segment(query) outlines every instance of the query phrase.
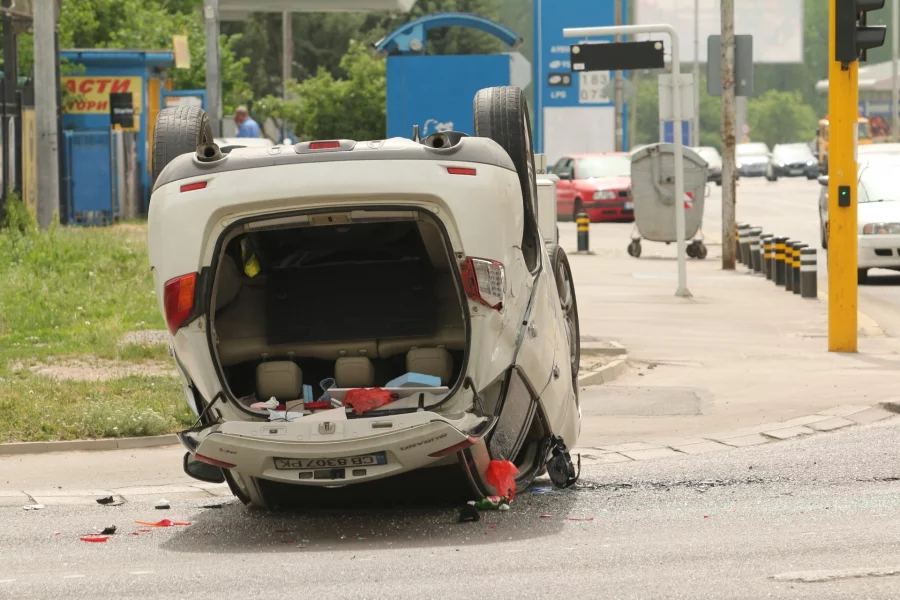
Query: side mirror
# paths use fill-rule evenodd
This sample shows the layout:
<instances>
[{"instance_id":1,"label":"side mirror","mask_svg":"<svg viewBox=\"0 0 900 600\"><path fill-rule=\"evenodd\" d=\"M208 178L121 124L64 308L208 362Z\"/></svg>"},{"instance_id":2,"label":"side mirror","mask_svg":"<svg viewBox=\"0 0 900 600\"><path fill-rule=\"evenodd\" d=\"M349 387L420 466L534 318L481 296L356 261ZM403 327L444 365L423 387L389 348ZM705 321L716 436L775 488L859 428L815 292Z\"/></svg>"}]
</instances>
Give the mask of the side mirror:
<instances>
[{"instance_id":1,"label":"side mirror","mask_svg":"<svg viewBox=\"0 0 900 600\"><path fill-rule=\"evenodd\" d=\"M827 187L829 182L829 178L828 175L822 175L818 177L818 181L820 185Z\"/></svg>"},{"instance_id":2,"label":"side mirror","mask_svg":"<svg viewBox=\"0 0 900 600\"><path fill-rule=\"evenodd\" d=\"M210 483L220 484L225 482L225 478L221 468L196 460L191 453L184 454L183 468L185 473L193 478Z\"/></svg>"},{"instance_id":3,"label":"side mirror","mask_svg":"<svg viewBox=\"0 0 900 600\"><path fill-rule=\"evenodd\" d=\"M569 181L573 178L572 177L571 173L567 173L563 172L556 175L558 176L560 180L564 180Z\"/></svg>"}]
</instances>

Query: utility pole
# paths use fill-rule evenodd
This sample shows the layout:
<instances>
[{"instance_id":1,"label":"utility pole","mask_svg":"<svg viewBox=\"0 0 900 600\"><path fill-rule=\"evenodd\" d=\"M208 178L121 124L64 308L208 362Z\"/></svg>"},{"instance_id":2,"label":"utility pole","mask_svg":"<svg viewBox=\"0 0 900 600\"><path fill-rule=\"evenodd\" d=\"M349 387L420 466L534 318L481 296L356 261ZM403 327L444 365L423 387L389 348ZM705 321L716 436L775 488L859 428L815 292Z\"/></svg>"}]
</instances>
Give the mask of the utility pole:
<instances>
[{"instance_id":1,"label":"utility pole","mask_svg":"<svg viewBox=\"0 0 900 600\"><path fill-rule=\"evenodd\" d=\"M892 23L891 27L892 41L892 86L891 135L892 141L896 142L900 141L900 88L898 88L898 54L900 51L900 1L896 0L892 0Z\"/></svg>"},{"instance_id":2,"label":"utility pole","mask_svg":"<svg viewBox=\"0 0 900 600\"><path fill-rule=\"evenodd\" d=\"M617 152L623 151L624 137L624 132L623 109L624 104L623 89L623 79L621 70L616 70L614 74L615 80L615 148ZM614 0L615 12L615 26L621 26L623 17L622 12L622 0ZM619 43L622 41L620 35L615 34L615 43Z\"/></svg>"},{"instance_id":3,"label":"utility pole","mask_svg":"<svg viewBox=\"0 0 900 600\"><path fill-rule=\"evenodd\" d=\"M50 227L59 208L59 181L57 99L57 58L55 44L56 14L56 0L35 0L33 7L35 96L36 127L37 139L37 156L43 157L38 163L37 178L37 219L40 227L43 231Z\"/></svg>"},{"instance_id":4,"label":"utility pole","mask_svg":"<svg viewBox=\"0 0 900 600\"><path fill-rule=\"evenodd\" d=\"M285 10L282 14L282 94L284 102L289 99L289 81L292 77L292 71L294 51L292 24L292 13ZM287 138L287 123L284 119L282 123L280 144Z\"/></svg>"},{"instance_id":5,"label":"utility pole","mask_svg":"<svg viewBox=\"0 0 900 600\"><path fill-rule=\"evenodd\" d=\"M693 68L694 88L694 113L692 139L692 145L696 147L700 146L700 74L699 51L699 0L694 0L694 64Z\"/></svg>"},{"instance_id":6,"label":"utility pole","mask_svg":"<svg viewBox=\"0 0 900 600\"><path fill-rule=\"evenodd\" d=\"M721 50L722 54L721 67L722 92L721 96L722 124L722 154L723 160L722 183L722 269L727 270L735 270L735 191L735 118L734 19L734 0L721 0Z\"/></svg>"},{"instance_id":7,"label":"utility pole","mask_svg":"<svg viewBox=\"0 0 900 600\"><path fill-rule=\"evenodd\" d=\"M221 93L219 39L219 0L204 0L204 11L206 38L206 65L207 69L206 82L207 111L211 124L214 136L222 136L221 122L222 118Z\"/></svg>"}]
</instances>

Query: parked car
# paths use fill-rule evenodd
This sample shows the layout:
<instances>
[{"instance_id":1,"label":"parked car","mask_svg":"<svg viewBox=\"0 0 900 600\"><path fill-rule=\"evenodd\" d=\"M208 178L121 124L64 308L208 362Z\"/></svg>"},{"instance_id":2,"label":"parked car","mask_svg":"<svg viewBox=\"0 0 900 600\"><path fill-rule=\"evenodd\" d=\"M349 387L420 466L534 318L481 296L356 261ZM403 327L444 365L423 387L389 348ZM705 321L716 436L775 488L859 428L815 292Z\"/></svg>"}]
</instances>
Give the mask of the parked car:
<instances>
[{"instance_id":1,"label":"parked car","mask_svg":"<svg viewBox=\"0 0 900 600\"><path fill-rule=\"evenodd\" d=\"M857 146L857 160L858 164L870 164L886 162L892 163L896 163L896 157L900 155L900 143L878 143L874 144Z\"/></svg>"},{"instance_id":2,"label":"parked car","mask_svg":"<svg viewBox=\"0 0 900 600\"><path fill-rule=\"evenodd\" d=\"M560 180L557 185L557 216L562 219L574 218L581 213L586 213L592 222L611 221L634 221L634 216L631 189L631 162L629 153L598 153L570 155L560 158L551 170Z\"/></svg>"},{"instance_id":3,"label":"parked car","mask_svg":"<svg viewBox=\"0 0 900 600\"><path fill-rule=\"evenodd\" d=\"M862 284L867 281L869 269L878 268L900 271L900 189L896 184L896 174L900 166L900 157L896 157L892 163L886 161L873 164L859 164L856 189L857 198L858 230L858 283ZM819 176L820 185L819 212L822 247L828 249L829 216L828 215L828 175Z\"/></svg>"},{"instance_id":4,"label":"parked car","mask_svg":"<svg viewBox=\"0 0 900 600\"><path fill-rule=\"evenodd\" d=\"M766 180L775 181L780 177L800 177L805 176L808 180L816 179L818 175L818 162L806 143L793 143L791 144L777 144L773 147L771 156L766 167Z\"/></svg>"},{"instance_id":5,"label":"parked car","mask_svg":"<svg viewBox=\"0 0 900 600\"><path fill-rule=\"evenodd\" d=\"M581 425L578 386L580 339L575 287L565 251L546 240L537 223L536 173L528 108L519 87L482 89L476 97L475 136L442 131L421 139L315 141L274 148L238 148L225 153L214 143L207 116L198 108L163 109L157 122L148 244L155 290L187 401L199 422L178 435L186 450L184 470L202 481L226 481L235 496L248 505L270 509L276 485L328 487L354 485L432 467L459 469L476 497L508 493L491 474L496 461L514 463L516 487L525 488L544 469L557 486L569 487L578 479L568 449L576 444Z\"/></svg>"},{"instance_id":6,"label":"parked car","mask_svg":"<svg viewBox=\"0 0 900 600\"><path fill-rule=\"evenodd\" d=\"M767 167L771 154L766 144L757 142L758 143L747 143L737 144L735 148L736 160L736 165L738 172L741 176L752 177L760 177L766 174Z\"/></svg>"},{"instance_id":7,"label":"parked car","mask_svg":"<svg viewBox=\"0 0 900 600\"><path fill-rule=\"evenodd\" d=\"M696 152L708 163L707 180L715 182L718 186L722 186L722 158L719 152L715 147L707 146L692 148Z\"/></svg>"}]
</instances>

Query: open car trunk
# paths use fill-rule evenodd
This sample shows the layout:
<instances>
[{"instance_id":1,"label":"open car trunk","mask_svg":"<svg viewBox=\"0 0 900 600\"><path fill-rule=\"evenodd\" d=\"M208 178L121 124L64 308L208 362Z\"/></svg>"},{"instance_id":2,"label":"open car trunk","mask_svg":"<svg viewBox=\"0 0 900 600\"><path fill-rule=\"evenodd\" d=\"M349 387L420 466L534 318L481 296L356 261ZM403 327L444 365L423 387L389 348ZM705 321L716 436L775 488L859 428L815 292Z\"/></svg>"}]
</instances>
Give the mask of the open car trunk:
<instances>
[{"instance_id":1,"label":"open car trunk","mask_svg":"<svg viewBox=\"0 0 900 600\"><path fill-rule=\"evenodd\" d=\"M276 219L248 221L225 232L216 268L210 305L211 341L224 385L244 407L274 398L289 408L292 401L322 397L324 380L335 379L331 397L342 400L348 389L382 387L403 376L410 380L382 410L412 410L436 404L456 389L464 369L467 344L466 305L458 270L441 224L425 212L350 211Z\"/></svg>"}]
</instances>

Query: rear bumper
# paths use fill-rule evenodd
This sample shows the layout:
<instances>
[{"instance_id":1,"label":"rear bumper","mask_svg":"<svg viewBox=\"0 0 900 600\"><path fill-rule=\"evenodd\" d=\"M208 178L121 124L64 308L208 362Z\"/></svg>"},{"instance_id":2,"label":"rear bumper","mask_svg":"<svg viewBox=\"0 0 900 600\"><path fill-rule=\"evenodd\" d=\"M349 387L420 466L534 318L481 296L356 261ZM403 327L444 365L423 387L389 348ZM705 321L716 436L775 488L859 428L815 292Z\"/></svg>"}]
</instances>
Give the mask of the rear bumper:
<instances>
[{"instance_id":1,"label":"rear bumper","mask_svg":"<svg viewBox=\"0 0 900 600\"><path fill-rule=\"evenodd\" d=\"M490 419L468 414L458 421L451 421L435 413L423 412L379 418L328 421L324 418L305 417L292 422L229 422L212 426L197 432L180 434L179 438L190 453L232 465L231 469L242 475L298 485L325 486L343 485L375 480L434 465L455 456L456 450L443 454L439 453L453 447L461 448L475 444L490 430ZM383 453L384 465L362 460L342 460Z\"/></svg>"}]
</instances>

